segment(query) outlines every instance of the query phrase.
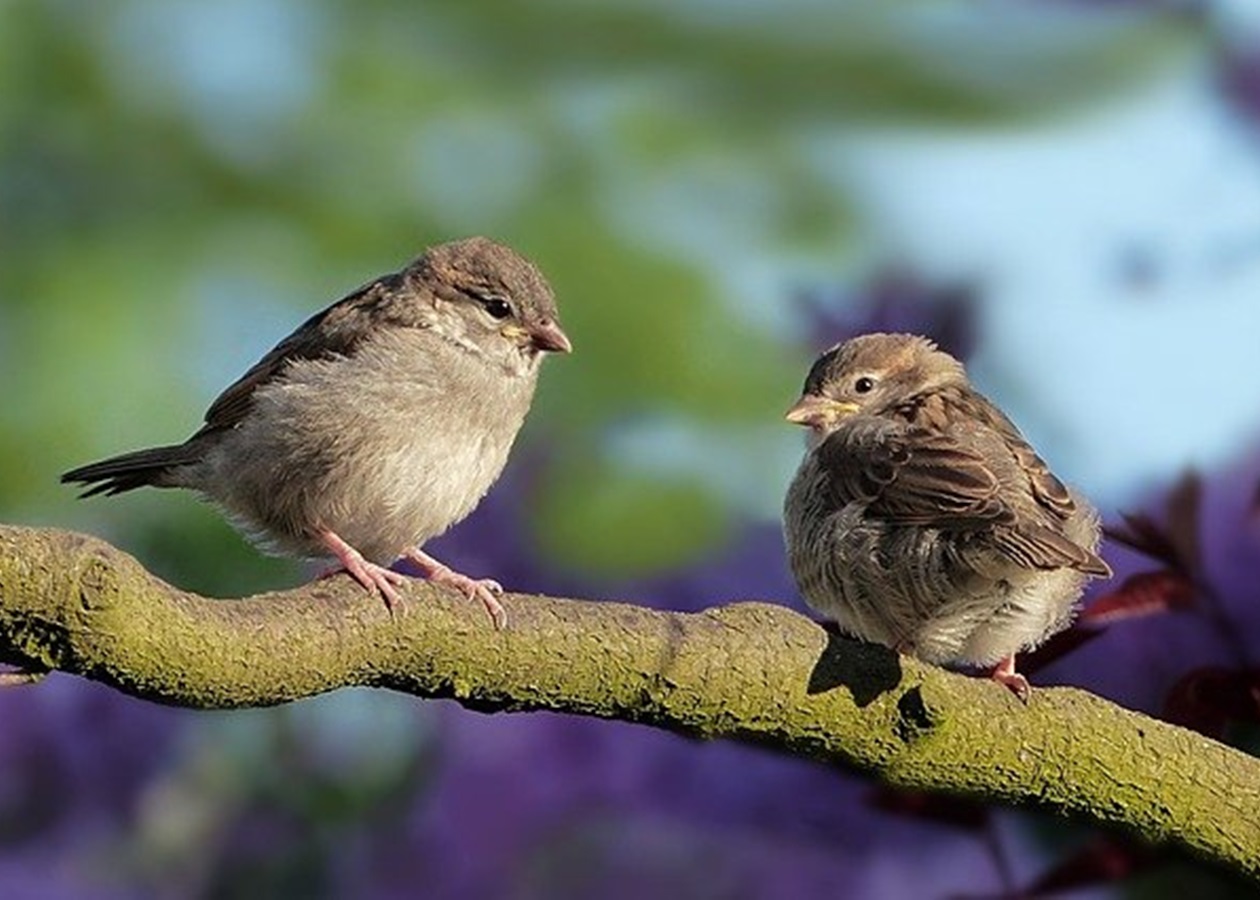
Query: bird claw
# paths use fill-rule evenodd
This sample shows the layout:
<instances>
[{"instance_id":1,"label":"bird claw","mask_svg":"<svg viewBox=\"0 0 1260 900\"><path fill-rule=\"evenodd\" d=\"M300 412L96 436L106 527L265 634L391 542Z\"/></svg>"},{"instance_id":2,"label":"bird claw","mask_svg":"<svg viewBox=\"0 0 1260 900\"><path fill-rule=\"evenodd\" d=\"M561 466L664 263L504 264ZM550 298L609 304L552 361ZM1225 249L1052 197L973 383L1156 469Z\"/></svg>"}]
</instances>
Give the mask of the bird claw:
<instances>
[{"instance_id":1,"label":"bird claw","mask_svg":"<svg viewBox=\"0 0 1260 900\"><path fill-rule=\"evenodd\" d=\"M391 614L395 608L403 604L403 597L395 588L404 584L406 580L406 576L374 563L363 561L362 565L356 568L346 567L346 571L368 591L378 593L383 599Z\"/></svg>"},{"instance_id":2,"label":"bird claw","mask_svg":"<svg viewBox=\"0 0 1260 900\"><path fill-rule=\"evenodd\" d=\"M325 545L337 558L340 565L331 567L318 575L320 579L344 572L349 574L368 591L380 595L391 615L397 607L403 606L404 598L395 588L406 583L406 576L381 565L368 561L355 549L331 532L327 532L323 537Z\"/></svg>"},{"instance_id":3,"label":"bird claw","mask_svg":"<svg viewBox=\"0 0 1260 900\"><path fill-rule=\"evenodd\" d=\"M495 580L487 578L477 579L457 571L417 549L407 553L406 558L417 564L431 583L449 585L456 588L469 599L477 599L482 603L490 617L496 630L503 630L507 623L507 615L504 607L497 597L504 592L503 586Z\"/></svg>"},{"instance_id":4,"label":"bird claw","mask_svg":"<svg viewBox=\"0 0 1260 900\"><path fill-rule=\"evenodd\" d=\"M1030 696L1031 690L1030 684L1025 676L1015 671L1014 654L1000 661L993 669L990 674L990 678L1012 691L1022 703L1027 704Z\"/></svg>"},{"instance_id":5,"label":"bird claw","mask_svg":"<svg viewBox=\"0 0 1260 900\"><path fill-rule=\"evenodd\" d=\"M504 589L500 583L492 579L476 579L446 567L428 576L431 582L450 585L458 589L468 598L480 600L491 618L496 630L502 630L506 625L507 618L505 609L496 595L502 594Z\"/></svg>"},{"instance_id":6,"label":"bird claw","mask_svg":"<svg viewBox=\"0 0 1260 900\"><path fill-rule=\"evenodd\" d=\"M338 560L339 565L321 574L321 578L344 571L348 573L365 588L382 596L390 613L403 604L403 597L395 588L404 584L408 580L406 575L367 560L354 548L333 532L325 531L320 536L322 543ZM476 579L454 570L417 548L406 553L405 558L415 563L429 582L453 586L470 599L479 599L489 615L496 630L505 628L507 621L506 610L496 596L504 592L503 585L492 579Z\"/></svg>"}]
</instances>

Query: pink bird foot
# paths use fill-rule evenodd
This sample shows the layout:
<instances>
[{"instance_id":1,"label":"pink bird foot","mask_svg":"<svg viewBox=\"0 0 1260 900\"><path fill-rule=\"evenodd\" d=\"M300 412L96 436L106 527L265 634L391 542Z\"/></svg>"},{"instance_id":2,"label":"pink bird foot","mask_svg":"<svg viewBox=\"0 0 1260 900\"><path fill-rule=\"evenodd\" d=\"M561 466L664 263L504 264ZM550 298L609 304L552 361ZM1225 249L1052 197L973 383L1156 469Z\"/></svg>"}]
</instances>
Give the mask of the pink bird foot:
<instances>
[{"instance_id":1,"label":"pink bird foot","mask_svg":"<svg viewBox=\"0 0 1260 900\"><path fill-rule=\"evenodd\" d=\"M324 578L343 571L347 572L366 589L381 596L391 613L403 603L403 596L395 589L406 582L407 577L388 568L368 561L354 548L333 532L325 530L318 536L323 544L341 565L328 569L317 577Z\"/></svg>"},{"instance_id":2,"label":"pink bird foot","mask_svg":"<svg viewBox=\"0 0 1260 900\"><path fill-rule=\"evenodd\" d=\"M448 566L416 548L407 552L404 557L415 563L431 583L452 585L471 599L477 599L481 601L490 617L496 630L502 630L506 625L507 619L506 610L497 598L504 590L500 583L492 579L476 579L452 569Z\"/></svg>"},{"instance_id":3,"label":"pink bird foot","mask_svg":"<svg viewBox=\"0 0 1260 900\"><path fill-rule=\"evenodd\" d=\"M1023 703L1027 704L1031 689L1026 677L1016 672L1015 667L1015 656L1013 654L1004 658L992 669L990 676L993 680L1005 686L1013 692Z\"/></svg>"}]
</instances>

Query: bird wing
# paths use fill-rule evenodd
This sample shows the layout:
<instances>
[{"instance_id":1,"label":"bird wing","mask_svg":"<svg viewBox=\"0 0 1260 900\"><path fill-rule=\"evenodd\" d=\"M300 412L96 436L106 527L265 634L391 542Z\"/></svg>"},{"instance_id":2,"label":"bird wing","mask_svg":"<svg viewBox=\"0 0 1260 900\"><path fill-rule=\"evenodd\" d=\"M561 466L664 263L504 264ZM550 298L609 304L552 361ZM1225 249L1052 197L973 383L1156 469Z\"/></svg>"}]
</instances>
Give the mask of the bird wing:
<instances>
[{"instance_id":1,"label":"bird wing","mask_svg":"<svg viewBox=\"0 0 1260 900\"><path fill-rule=\"evenodd\" d=\"M1093 576L1111 577L1111 569L1096 553L1067 537L1061 529L1077 513L1078 507L1068 487L1051 472L1047 464L1027 442L1014 424L992 403L977 395L978 402L972 406L973 412L982 422L999 435L1024 478L1039 510L1050 515L1042 524L1021 518L1016 526L997 528L994 533L995 542L1006 556L1024 567L1043 569L1069 567Z\"/></svg>"},{"instance_id":2,"label":"bird wing","mask_svg":"<svg viewBox=\"0 0 1260 900\"><path fill-rule=\"evenodd\" d=\"M371 333L374 319L372 311L388 297L397 276L387 276L372 281L311 317L277 345L216 398L206 412L203 426L194 437L201 437L214 432L230 429L239 424L251 408L256 390L278 378L293 361L348 355Z\"/></svg>"},{"instance_id":3,"label":"bird wing","mask_svg":"<svg viewBox=\"0 0 1260 900\"><path fill-rule=\"evenodd\" d=\"M872 417L864 417L833 433L817 450L840 502L864 501L871 515L898 524L964 529L983 527L1014 518L1000 497L1000 481L979 453L963 445L950 434Z\"/></svg>"},{"instance_id":4,"label":"bird wing","mask_svg":"<svg viewBox=\"0 0 1260 900\"><path fill-rule=\"evenodd\" d=\"M831 475L831 484L840 502L865 501L868 514L893 524L930 527L956 532L969 532L1019 566L1036 569L1072 568L1089 574L1106 575L1111 572L1094 553L1071 540L1058 529L1018 514L1003 497L1001 479L976 446L982 431L962 437L952 432L870 417L834 432L818 449L820 461Z\"/></svg>"},{"instance_id":5,"label":"bird wing","mask_svg":"<svg viewBox=\"0 0 1260 900\"><path fill-rule=\"evenodd\" d=\"M1076 543L1055 529L1038 523L1021 522L1015 526L995 528L993 534L993 543L1005 556L1024 568L1043 569L1071 568L1086 574L1101 577L1111 577L1112 570L1096 553Z\"/></svg>"},{"instance_id":6,"label":"bird wing","mask_svg":"<svg viewBox=\"0 0 1260 900\"><path fill-rule=\"evenodd\" d=\"M1065 484L1052 473L1045 462L1028 443L1018 429L1003 412L985 398L976 394L974 403L969 407L972 413L1001 436L1027 480L1034 497L1042 507L1065 522L1076 511L1076 504Z\"/></svg>"}]
</instances>

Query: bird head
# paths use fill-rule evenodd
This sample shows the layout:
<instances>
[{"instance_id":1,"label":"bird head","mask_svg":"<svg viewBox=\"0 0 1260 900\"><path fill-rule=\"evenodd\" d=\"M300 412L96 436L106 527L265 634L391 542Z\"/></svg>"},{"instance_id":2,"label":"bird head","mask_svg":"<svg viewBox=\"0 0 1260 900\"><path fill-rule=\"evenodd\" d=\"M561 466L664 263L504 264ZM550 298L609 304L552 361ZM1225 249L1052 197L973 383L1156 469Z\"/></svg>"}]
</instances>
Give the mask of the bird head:
<instances>
[{"instance_id":1,"label":"bird head","mask_svg":"<svg viewBox=\"0 0 1260 900\"><path fill-rule=\"evenodd\" d=\"M415 264L416 275L430 289L436 315L433 327L455 342L504 365L509 371L534 372L544 352L569 353L573 345L560 325L553 290L536 266L510 248L483 237L475 237L431 247Z\"/></svg>"},{"instance_id":2,"label":"bird head","mask_svg":"<svg viewBox=\"0 0 1260 900\"><path fill-rule=\"evenodd\" d=\"M907 403L918 395L950 386L965 386L967 381L963 365L928 339L917 335L874 333L853 338L829 349L816 360L806 379L801 397L786 413L787 421L811 428L811 441L819 442L853 415L881 415Z\"/></svg>"}]
</instances>

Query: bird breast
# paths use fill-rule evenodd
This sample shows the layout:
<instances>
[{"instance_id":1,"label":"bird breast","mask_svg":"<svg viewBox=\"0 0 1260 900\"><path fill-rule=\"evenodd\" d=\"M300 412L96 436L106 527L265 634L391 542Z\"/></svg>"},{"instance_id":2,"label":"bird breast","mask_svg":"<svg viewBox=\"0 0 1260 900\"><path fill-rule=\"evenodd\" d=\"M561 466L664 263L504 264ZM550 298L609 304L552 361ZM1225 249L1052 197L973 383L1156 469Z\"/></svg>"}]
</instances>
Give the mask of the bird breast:
<instances>
[{"instance_id":1,"label":"bird breast","mask_svg":"<svg viewBox=\"0 0 1260 900\"><path fill-rule=\"evenodd\" d=\"M536 378L533 370L514 378L472 353L420 328L395 328L369 339L350 357L296 361L274 382L258 389L249 415L207 462L219 470L199 487L267 548L289 555L323 555L314 535L321 527L332 530L374 562L388 564L407 549L439 534L468 515L501 473L530 403Z\"/></svg>"},{"instance_id":2,"label":"bird breast","mask_svg":"<svg viewBox=\"0 0 1260 900\"><path fill-rule=\"evenodd\" d=\"M811 451L802 462L785 498L784 527L789 563L802 594L811 607L836 621L843 630L862 639L904 649L928 661L990 665L1007 655L1032 646L1066 625L1086 577L1069 567L1046 571L1020 567L996 552L970 550L963 535L949 536L934 528L890 524L868 514L864 501L836 503L828 471ZM1081 505L1068 524L1068 536L1088 547L1097 544L1097 520L1087 506Z\"/></svg>"}]
</instances>

